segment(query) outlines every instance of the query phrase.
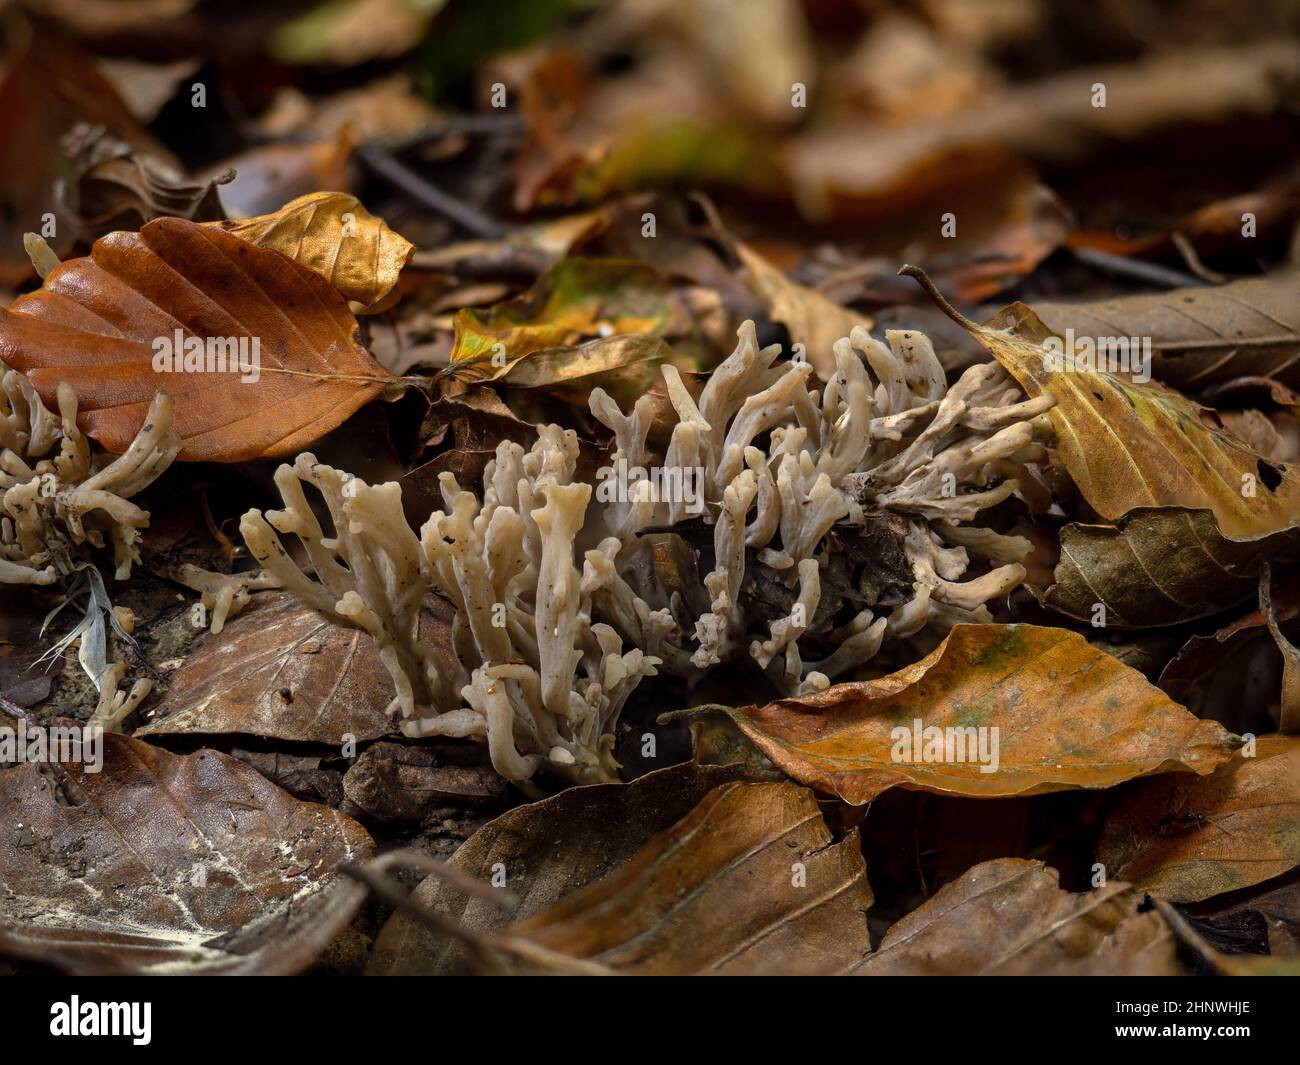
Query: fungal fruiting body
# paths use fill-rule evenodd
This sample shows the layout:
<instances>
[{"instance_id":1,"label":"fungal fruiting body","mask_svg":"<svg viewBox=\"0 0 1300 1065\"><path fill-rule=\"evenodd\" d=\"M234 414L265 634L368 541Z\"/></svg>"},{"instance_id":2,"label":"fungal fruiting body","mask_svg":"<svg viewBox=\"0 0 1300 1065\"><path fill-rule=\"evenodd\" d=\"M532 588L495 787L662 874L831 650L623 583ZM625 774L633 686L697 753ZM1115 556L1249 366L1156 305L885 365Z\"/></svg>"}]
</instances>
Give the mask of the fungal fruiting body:
<instances>
[{"instance_id":1,"label":"fungal fruiting body","mask_svg":"<svg viewBox=\"0 0 1300 1065\"><path fill-rule=\"evenodd\" d=\"M780 347L758 348L752 323L744 324L736 351L717 367L696 399L672 366L663 369L675 419L661 463L649 448L653 403L645 396L627 413L599 388L590 395L591 411L614 435L610 469L662 470L667 476L639 479L609 501L593 500L593 484L576 479L580 446L575 433L547 424L531 449L503 441L485 471L480 497L446 472L439 478L443 505L415 535L405 520L397 484L371 485L302 455L276 473L285 509L245 514L240 531L268 574L321 614L374 636L396 691L391 707L408 735L473 737L487 742L495 769L510 780L526 781L541 767L579 782L616 779L615 730L619 713L641 679L662 672L691 680L724 663L753 661L783 694L813 692L869 661L887 641L990 617L985 604L1020 584L1028 541L970 523L1033 479L1049 432L1050 396L1027 400L995 363L972 365L950 387L926 337L893 331L882 344L860 329L834 346L836 374L822 386L805 362L779 362ZM449 636L431 643L420 640L420 616L431 593L450 609ZM305 484L321 494L333 528L326 533L306 500ZM661 486L689 483L703 493L703 510ZM311 573L294 564L280 536L300 538ZM984 572L966 579L974 557Z\"/></svg>"}]
</instances>

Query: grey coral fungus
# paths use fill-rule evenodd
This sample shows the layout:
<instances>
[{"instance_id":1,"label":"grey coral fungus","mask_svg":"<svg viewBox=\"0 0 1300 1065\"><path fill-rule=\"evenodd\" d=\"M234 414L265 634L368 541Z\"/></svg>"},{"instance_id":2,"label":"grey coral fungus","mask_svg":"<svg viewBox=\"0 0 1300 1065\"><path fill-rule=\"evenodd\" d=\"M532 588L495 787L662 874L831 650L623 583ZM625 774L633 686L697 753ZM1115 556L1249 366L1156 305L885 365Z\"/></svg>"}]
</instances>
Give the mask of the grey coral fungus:
<instances>
[{"instance_id":1,"label":"grey coral fungus","mask_svg":"<svg viewBox=\"0 0 1300 1065\"><path fill-rule=\"evenodd\" d=\"M49 585L72 569L78 547L100 548L112 544L117 578L126 578L137 559L140 530L148 525L149 513L130 500L164 472L180 450L180 441L171 427L172 399L157 393L141 428L125 453L100 465L91 453L90 445L77 426L77 399L70 385L61 383L57 392L58 416L48 411L25 376L0 364L0 583Z\"/></svg>"},{"instance_id":2,"label":"grey coral fungus","mask_svg":"<svg viewBox=\"0 0 1300 1065\"><path fill-rule=\"evenodd\" d=\"M696 401L672 367L663 370L677 420L661 467L648 448L653 402L645 396L626 414L603 390L593 390L589 406L614 436L613 469L670 471L660 483L643 478L592 507L593 485L575 480L579 446L575 433L547 424L530 450L502 441L484 474L481 499L446 472L439 479L445 510L432 514L417 536L405 522L397 484L371 485L302 455L276 473L284 510L246 513L240 527L249 548L270 575L323 615L372 634L395 685L394 710L408 735L473 737L487 742L494 767L509 780L526 781L542 766L578 782L615 779L615 727L620 711L639 681L660 671L692 679L720 663L751 658L784 693L815 691L873 658L885 640L989 617L985 604L1020 583L1029 542L965 523L1013 493L1043 452L1050 396L1026 401L1001 369L988 363L970 368L949 388L928 340L914 332L889 332L887 347L860 329L835 345L836 375L819 389L806 362L778 363L779 347L758 348L752 323L744 324L736 351L715 370ZM430 591L452 606L450 638L436 647L419 639L419 615ZM668 587L656 578L656 551L706 574ZM682 493L663 492L662 484L682 486L693 471L706 506L696 520ZM333 530L322 530L303 491L304 483L320 492ZM869 572L856 574L831 539L854 542ZM280 535L300 538L314 579L291 559ZM973 554L996 565L964 581Z\"/></svg>"},{"instance_id":3,"label":"grey coral fungus","mask_svg":"<svg viewBox=\"0 0 1300 1065\"><path fill-rule=\"evenodd\" d=\"M87 595L87 611L81 622L55 649L80 638L80 658L100 694L90 725L117 732L153 688L151 679L138 679L126 693L117 690L127 670L125 661L106 662L105 616L119 634L129 639L129 629L112 609L97 569L84 557L85 550L112 546L117 579L126 579L139 557L138 540L150 514L130 499L150 485L173 461L182 445L171 425L173 399L159 392L152 401L139 432L122 455L100 462L77 426L77 398L70 385L61 382L57 394L58 416L47 409L26 377L0 363L0 584L51 585L66 577Z\"/></svg>"}]
</instances>

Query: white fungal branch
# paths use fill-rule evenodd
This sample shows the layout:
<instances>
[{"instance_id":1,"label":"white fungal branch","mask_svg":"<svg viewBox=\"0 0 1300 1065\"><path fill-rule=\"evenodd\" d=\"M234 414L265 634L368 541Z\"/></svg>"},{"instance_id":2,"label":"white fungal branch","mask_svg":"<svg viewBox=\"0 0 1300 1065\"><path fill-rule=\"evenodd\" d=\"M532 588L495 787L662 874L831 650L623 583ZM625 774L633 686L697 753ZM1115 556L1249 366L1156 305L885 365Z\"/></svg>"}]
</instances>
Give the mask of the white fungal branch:
<instances>
[{"instance_id":1,"label":"white fungal branch","mask_svg":"<svg viewBox=\"0 0 1300 1065\"><path fill-rule=\"evenodd\" d=\"M182 445L171 427L172 399L157 393L134 440L123 455L104 462L92 455L89 443L77 426L77 399L67 383L58 386L58 417L48 411L25 376L0 364L0 583L50 584L71 570L77 549L112 546L117 577L124 580L139 557L138 539L149 521L148 512L129 500L149 486L172 462Z\"/></svg>"},{"instance_id":2,"label":"white fungal branch","mask_svg":"<svg viewBox=\"0 0 1300 1065\"><path fill-rule=\"evenodd\" d=\"M660 497L644 479L611 501L593 503L593 486L575 480L579 444L574 432L543 425L531 450L503 441L484 473L481 496L445 472L439 479L443 505L416 534L406 525L396 484L371 486L305 456L276 473L285 509L245 515L240 527L251 551L284 586L324 616L371 633L393 678L404 733L479 738L502 776L524 783L542 767L578 782L615 779L616 721L641 679L663 670L692 680L719 663L751 659L785 693L813 692L870 661L886 641L989 616L986 605L1020 583L1029 542L969 523L1017 490L1048 439L1050 396L1027 401L1000 368L988 363L969 368L950 388L928 339L915 332L890 332L882 344L860 329L834 346L836 374L819 388L807 363L778 363L779 347L758 348L753 323L744 324L735 351L713 372L696 401L672 367L663 370L675 419L663 460L667 472L702 471L703 515L696 518L680 498ZM649 468L653 402L645 396L626 414L599 388L590 398L591 413L612 432L615 466ZM886 577L858 575L835 542L869 544L877 525L894 548ZM452 606L450 633L433 648L419 639L420 608L431 594ZM334 532L322 530L302 490L306 482L320 493ZM293 563L279 536L298 536L311 573Z\"/></svg>"}]
</instances>

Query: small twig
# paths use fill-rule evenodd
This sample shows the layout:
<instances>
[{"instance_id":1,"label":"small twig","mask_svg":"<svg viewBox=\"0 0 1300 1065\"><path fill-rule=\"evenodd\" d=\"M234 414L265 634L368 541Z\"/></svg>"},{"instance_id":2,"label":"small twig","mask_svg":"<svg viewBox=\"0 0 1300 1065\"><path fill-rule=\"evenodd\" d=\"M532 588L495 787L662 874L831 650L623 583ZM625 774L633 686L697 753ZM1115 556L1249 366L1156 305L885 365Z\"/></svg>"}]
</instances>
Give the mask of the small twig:
<instances>
[{"instance_id":1,"label":"small twig","mask_svg":"<svg viewBox=\"0 0 1300 1065\"><path fill-rule=\"evenodd\" d=\"M981 328L956 309L921 268L911 264L905 264L898 271L898 275L911 277L917 282L937 306L941 310L956 323L970 332Z\"/></svg>"},{"instance_id":2,"label":"small twig","mask_svg":"<svg viewBox=\"0 0 1300 1065\"><path fill-rule=\"evenodd\" d=\"M423 204L471 232L485 239L499 239L509 233L509 229L472 206L461 201L438 188L405 165L379 144L372 142L359 147L357 154L370 169Z\"/></svg>"},{"instance_id":3,"label":"small twig","mask_svg":"<svg viewBox=\"0 0 1300 1065\"><path fill-rule=\"evenodd\" d=\"M1104 272L1154 285L1174 288L1203 287L1205 282L1195 276L1159 265L1087 248L1078 248L1073 251L1076 260Z\"/></svg>"},{"instance_id":4,"label":"small twig","mask_svg":"<svg viewBox=\"0 0 1300 1065\"><path fill-rule=\"evenodd\" d=\"M30 711L0 693L0 709L9 716L30 726L35 723Z\"/></svg>"}]
</instances>

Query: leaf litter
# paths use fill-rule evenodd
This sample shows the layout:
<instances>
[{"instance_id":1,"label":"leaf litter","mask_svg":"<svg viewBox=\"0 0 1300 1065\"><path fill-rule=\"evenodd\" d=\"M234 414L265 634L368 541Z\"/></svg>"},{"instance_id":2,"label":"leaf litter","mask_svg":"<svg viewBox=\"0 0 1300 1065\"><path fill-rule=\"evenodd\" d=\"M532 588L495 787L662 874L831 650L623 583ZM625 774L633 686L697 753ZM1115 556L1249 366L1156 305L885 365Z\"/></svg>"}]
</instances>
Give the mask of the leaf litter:
<instances>
[{"instance_id":1,"label":"leaf litter","mask_svg":"<svg viewBox=\"0 0 1300 1065\"><path fill-rule=\"evenodd\" d=\"M1281 105L1300 76L1300 55L1272 5L1248 3L1251 32L1218 41L1190 8L1151 28L1092 11L1086 34L1052 4L1030 3L1009 23L943 6L735 5L702 20L688 3L559 5L546 17L483 25L462 7L365 0L297 15L251 12L245 47L274 69L274 92L230 63L207 9L51 10L7 41L0 107L0 583L0 663L0 953L25 970L85 973L1124 974L1285 971L1297 953L1294 733L1300 720L1300 489L1294 116ZM106 721L102 773L66 754L21 764L17 736L80 727ZM698 495L644 492L652 475L699 470ZM1061 366L1064 345L1105 353L1119 340L1133 359Z\"/></svg>"}]
</instances>

